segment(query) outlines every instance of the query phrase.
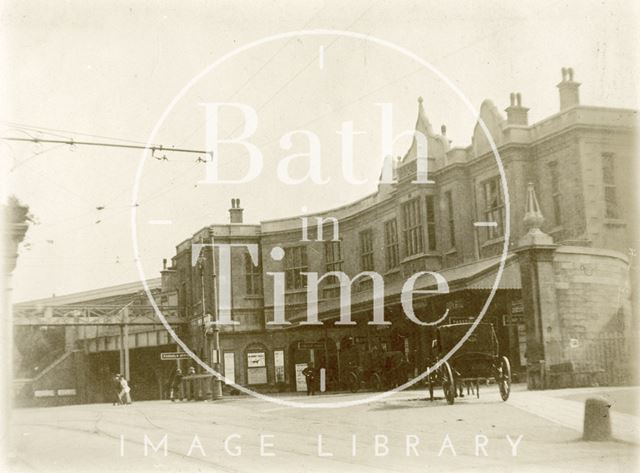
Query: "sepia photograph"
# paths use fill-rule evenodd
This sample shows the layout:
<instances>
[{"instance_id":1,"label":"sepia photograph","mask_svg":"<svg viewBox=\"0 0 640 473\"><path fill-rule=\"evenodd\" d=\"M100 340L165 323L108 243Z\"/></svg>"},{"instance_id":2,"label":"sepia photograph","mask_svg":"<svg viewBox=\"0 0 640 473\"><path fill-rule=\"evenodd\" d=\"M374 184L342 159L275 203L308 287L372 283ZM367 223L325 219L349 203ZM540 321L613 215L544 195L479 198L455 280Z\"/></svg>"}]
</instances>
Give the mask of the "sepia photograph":
<instances>
[{"instance_id":1,"label":"sepia photograph","mask_svg":"<svg viewBox=\"0 0 640 473\"><path fill-rule=\"evenodd\" d=\"M631 472L640 469L640 323L638 311L638 110L640 106L640 5L631 0L450 1L314 0L96 0L30 1L0 1L0 101L1 281L0 470L10 473L177 472L299 473L382 472Z\"/></svg>"}]
</instances>

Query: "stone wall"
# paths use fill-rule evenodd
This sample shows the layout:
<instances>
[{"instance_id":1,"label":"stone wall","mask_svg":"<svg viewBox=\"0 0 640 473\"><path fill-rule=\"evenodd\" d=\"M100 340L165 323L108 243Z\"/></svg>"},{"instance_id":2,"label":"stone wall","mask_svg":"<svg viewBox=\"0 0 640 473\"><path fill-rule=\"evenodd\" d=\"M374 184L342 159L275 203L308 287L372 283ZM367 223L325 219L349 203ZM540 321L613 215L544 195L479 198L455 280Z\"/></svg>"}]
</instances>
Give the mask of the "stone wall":
<instances>
[{"instance_id":1,"label":"stone wall","mask_svg":"<svg viewBox=\"0 0 640 473\"><path fill-rule=\"evenodd\" d=\"M615 251L580 247L561 246L555 253L553 263L557 303L561 333L563 361L571 361L575 364L584 364L606 370L599 381L607 384L624 382L625 374L630 375L630 347L636 338L632 328L629 279L629 262L625 256Z\"/></svg>"}]
</instances>

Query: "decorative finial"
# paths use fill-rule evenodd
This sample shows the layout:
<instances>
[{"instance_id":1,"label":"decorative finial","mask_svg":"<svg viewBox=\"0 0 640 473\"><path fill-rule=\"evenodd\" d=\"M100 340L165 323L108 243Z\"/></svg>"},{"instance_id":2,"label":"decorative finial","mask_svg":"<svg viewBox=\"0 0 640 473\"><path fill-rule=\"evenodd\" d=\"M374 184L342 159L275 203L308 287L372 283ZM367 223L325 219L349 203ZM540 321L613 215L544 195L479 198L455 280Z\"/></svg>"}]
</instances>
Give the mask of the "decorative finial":
<instances>
[{"instance_id":1,"label":"decorative finial","mask_svg":"<svg viewBox=\"0 0 640 473\"><path fill-rule=\"evenodd\" d=\"M423 102L423 97L421 96L419 96L418 98L418 102L421 106Z\"/></svg>"},{"instance_id":2,"label":"decorative finial","mask_svg":"<svg viewBox=\"0 0 640 473\"><path fill-rule=\"evenodd\" d=\"M529 233L535 233L540 232L540 228L544 222L544 218L540 209L537 199L533 182L528 182L528 190L525 215L523 221Z\"/></svg>"},{"instance_id":3,"label":"decorative finial","mask_svg":"<svg viewBox=\"0 0 640 473\"><path fill-rule=\"evenodd\" d=\"M441 127L441 133L442 135L446 135L447 129L446 125L444 124L442 124Z\"/></svg>"}]
</instances>

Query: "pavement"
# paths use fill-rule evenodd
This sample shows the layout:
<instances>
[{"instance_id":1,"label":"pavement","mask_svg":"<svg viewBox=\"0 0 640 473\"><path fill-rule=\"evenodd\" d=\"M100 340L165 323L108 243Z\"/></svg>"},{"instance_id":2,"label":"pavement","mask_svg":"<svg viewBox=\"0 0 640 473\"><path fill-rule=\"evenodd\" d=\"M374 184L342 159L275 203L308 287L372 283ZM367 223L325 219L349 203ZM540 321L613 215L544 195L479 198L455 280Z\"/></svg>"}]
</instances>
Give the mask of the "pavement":
<instances>
[{"instance_id":1,"label":"pavement","mask_svg":"<svg viewBox=\"0 0 640 473\"><path fill-rule=\"evenodd\" d=\"M231 397L215 402L184 402L152 401L123 406L101 404L43 408L16 409L13 413L13 459L7 471L18 472L164 471L177 472L423 472L457 471L462 472L619 472L638 471L637 446L624 437L628 429L637 434L638 418L621 410L628 410L623 402L616 402L612 417L615 432L622 441L586 442L581 440L583 398L599 395L624 399L637 397L638 388L618 392L618 388L529 392L516 385L508 402L501 402L496 386L482 387L480 398L466 396L450 406L441 398L429 402L424 391L407 391L378 402L340 409L324 409L312 407L319 402L352 400L365 394L327 394L310 398L290 396L299 401L309 402L311 407L303 409L283 406L248 397Z\"/></svg>"}]
</instances>

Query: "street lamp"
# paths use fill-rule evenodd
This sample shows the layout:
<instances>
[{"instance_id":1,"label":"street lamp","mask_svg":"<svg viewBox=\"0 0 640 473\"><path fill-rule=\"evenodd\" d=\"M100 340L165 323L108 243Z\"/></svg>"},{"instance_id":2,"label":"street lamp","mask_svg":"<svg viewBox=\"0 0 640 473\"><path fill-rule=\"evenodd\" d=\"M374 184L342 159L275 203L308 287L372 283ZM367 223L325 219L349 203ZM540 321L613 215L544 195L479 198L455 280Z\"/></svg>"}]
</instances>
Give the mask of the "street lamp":
<instances>
[{"instance_id":1,"label":"street lamp","mask_svg":"<svg viewBox=\"0 0 640 473\"><path fill-rule=\"evenodd\" d=\"M212 332L213 343L212 356L212 365L214 370L219 374L221 365L220 361L221 355L220 346L218 318L217 276L216 265L214 240L213 231L211 227L209 229L211 248L212 274L213 282L213 319L208 332ZM214 376L213 382L212 399L214 400L218 400L222 398L222 382L219 376Z\"/></svg>"}]
</instances>

